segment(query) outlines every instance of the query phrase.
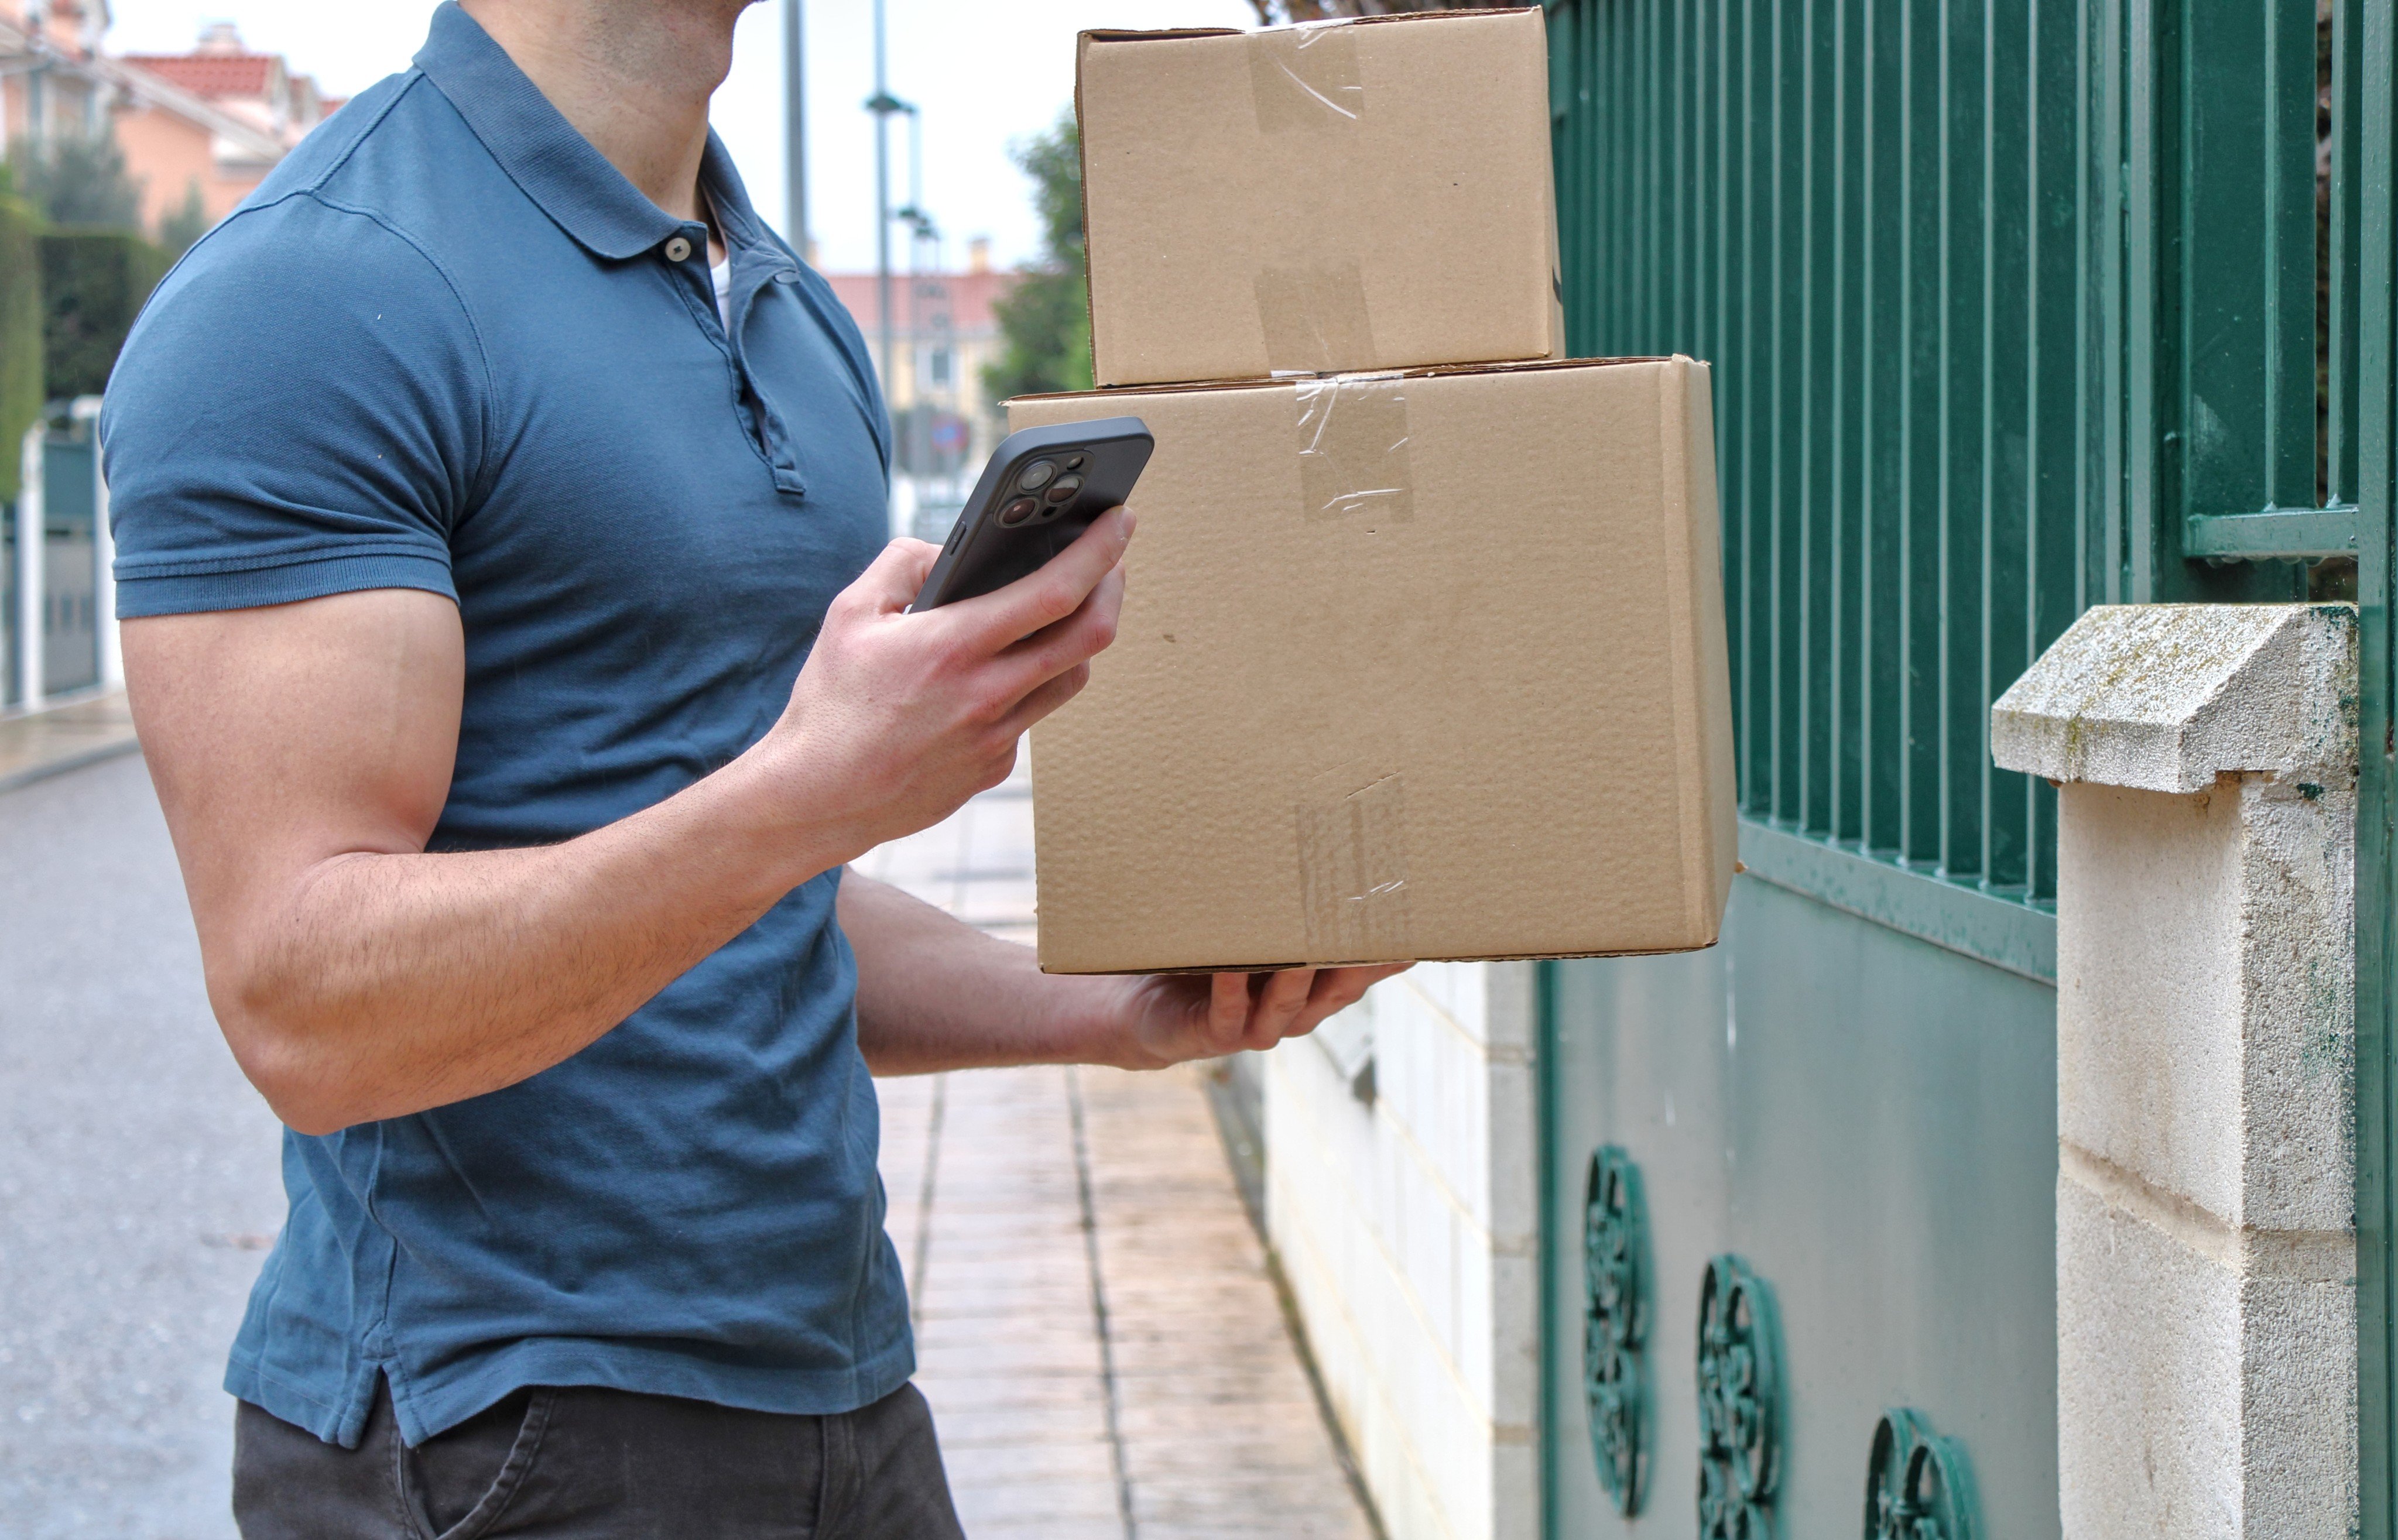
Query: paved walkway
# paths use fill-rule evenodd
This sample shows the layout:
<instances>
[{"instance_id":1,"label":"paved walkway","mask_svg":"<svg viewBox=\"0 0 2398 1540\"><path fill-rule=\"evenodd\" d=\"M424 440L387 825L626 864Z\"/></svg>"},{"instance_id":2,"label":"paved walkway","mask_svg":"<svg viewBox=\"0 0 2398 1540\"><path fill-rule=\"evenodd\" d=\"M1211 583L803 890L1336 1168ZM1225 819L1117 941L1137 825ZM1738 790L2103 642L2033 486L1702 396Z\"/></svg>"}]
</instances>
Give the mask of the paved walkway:
<instances>
[{"instance_id":1,"label":"paved walkway","mask_svg":"<svg viewBox=\"0 0 2398 1540\"><path fill-rule=\"evenodd\" d=\"M936 1412L961 1514L974 1540L1228 1540L1236 1536L1370 1538L1289 1334L1260 1245L1240 1203L1195 1066L1154 1075L1041 1067L881 1081L889 1228L909 1273L918 1324L920 1383ZM1019 775L936 828L870 853L858 866L998 933L1030 938L1032 924L1030 784Z\"/></svg>"},{"instance_id":2,"label":"paved walkway","mask_svg":"<svg viewBox=\"0 0 2398 1540\"><path fill-rule=\"evenodd\" d=\"M226 1345L281 1213L276 1120L238 1074L210 1019L176 866L141 760L129 754L0 794L0 1540L229 1540L230 1404L218 1386ZM1336 1535L1367 1539L1226 1169L1195 1071L1158 1076L1038 1068L882 1081L891 1230L916 1286L924 1386L939 1418L960 1505L975 1540ZM864 864L998 931L1030 933L1030 803L1020 781ZM0 721L0 752L17 774L108 744L109 704L87 702L82 727Z\"/></svg>"},{"instance_id":3,"label":"paved walkway","mask_svg":"<svg viewBox=\"0 0 2398 1540\"><path fill-rule=\"evenodd\" d=\"M121 690L83 697L36 712L0 714L0 792L43 778L131 751L136 747L132 720Z\"/></svg>"}]
</instances>

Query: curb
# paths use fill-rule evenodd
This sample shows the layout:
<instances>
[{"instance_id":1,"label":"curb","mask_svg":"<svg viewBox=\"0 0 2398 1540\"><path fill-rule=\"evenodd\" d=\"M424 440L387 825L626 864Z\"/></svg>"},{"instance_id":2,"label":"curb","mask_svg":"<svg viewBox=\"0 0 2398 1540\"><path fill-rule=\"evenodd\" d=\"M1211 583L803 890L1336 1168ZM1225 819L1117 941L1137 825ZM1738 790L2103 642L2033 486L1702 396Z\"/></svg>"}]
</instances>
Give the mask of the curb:
<instances>
[{"instance_id":1,"label":"curb","mask_svg":"<svg viewBox=\"0 0 2398 1540\"><path fill-rule=\"evenodd\" d=\"M93 745L0 776L0 795L5 795L42 781L139 751L139 739L129 733L123 739Z\"/></svg>"}]
</instances>

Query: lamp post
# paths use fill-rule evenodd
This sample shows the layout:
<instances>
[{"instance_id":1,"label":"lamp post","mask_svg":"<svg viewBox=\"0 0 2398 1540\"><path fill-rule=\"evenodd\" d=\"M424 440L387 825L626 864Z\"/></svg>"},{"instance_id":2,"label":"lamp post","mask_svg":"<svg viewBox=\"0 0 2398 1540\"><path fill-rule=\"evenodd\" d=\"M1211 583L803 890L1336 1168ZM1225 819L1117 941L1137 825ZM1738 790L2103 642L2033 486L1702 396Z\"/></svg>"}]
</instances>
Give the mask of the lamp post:
<instances>
[{"instance_id":1,"label":"lamp post","mask_svg":"<svg viewBox=\"0 0 2398 1540\"><path fill-rule=\"evenodd\" d=\"M915 114L915 107L894 97L888 89L885 0L874 0L875 94L864 104L876 117L877 218L876 221L880 361L887 413L896 376L893 272L890 245L893 212L891 208L889 125L894 114Z\"/></svg>"},{"instance_id":2,"label":"lamp post","mask_svg":"<svg viewBox=\"0 0 2398 1540\"><path fill-rule=\"evenodd\" d=\"M787 233L794 249L803 261L813 261L809 249L804 104L803 0L783 0L786 133Z\"/></svg>"}]
</instances>

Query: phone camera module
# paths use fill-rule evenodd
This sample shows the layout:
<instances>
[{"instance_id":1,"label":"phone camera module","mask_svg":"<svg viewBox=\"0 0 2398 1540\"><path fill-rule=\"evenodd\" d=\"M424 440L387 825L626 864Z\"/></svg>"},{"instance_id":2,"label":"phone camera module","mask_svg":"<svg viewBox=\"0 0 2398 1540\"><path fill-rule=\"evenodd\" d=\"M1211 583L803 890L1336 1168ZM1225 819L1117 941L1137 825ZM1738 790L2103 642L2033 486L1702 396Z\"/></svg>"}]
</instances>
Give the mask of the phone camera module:
<instances>
[{"instance_id":1,"label":"phone camera module","mask_svg":"<svg viewBox=\"0 0 2398 1540\"><path fill-rule=\"evenodd\" d=\"M1057 474L1057 467L1049 461L1036 461L1023 469L1018 477L1018 487L1026 491L1036 491L1049 483Z\"/></svg>"},{"instance_id":2,"label":"phone camera module","mask_svg":"<svg viewBox=\"0 0 2398 1540\"><path fill-rule=\"evenodd\" d=\"M1031 497L1018 497L1008 503L1002 509L998 516L998 522L1004 527L1014 527L1021 524L1035 514L1039 507L1037 501Z\"/></svg>"},{"instance_id":3,"label":"phone camera module","mask_svg":"<svg viewBox=\"0 0 2398 1540\"><path fill-rule=\"evenodd\" d=\"M1061 504L1070 502L1084 484L1080 476L1069 475L1058 479L1047 489L1046 498L1052 502Z\"/></svg>"}]
</instances>

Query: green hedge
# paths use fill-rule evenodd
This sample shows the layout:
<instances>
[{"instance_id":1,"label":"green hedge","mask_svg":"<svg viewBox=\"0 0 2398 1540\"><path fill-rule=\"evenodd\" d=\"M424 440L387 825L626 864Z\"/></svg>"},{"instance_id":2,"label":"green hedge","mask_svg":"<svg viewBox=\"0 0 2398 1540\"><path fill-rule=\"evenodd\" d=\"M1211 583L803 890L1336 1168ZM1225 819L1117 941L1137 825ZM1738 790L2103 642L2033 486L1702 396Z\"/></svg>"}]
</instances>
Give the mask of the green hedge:
<instances>
[{"instance_id":1,"label":"green hedge","mask_svg":"<svg viewBox=\"0 0 2398 1540\"><path fill-rule=\"evenodd\" d=\"M45 393L51 400L101 393L125 339L144 302L168 265L164 250L138 235L119 231L64 230L39 234L41 286L47 310Z\"/></svg>"},{"instance_id":2,"label":"green hedge","mask_svg":"<svg viewBox=\"0 0 2398 1540\"><path fill-rule=\"evenodd\" d=\"M5 179L0 179L0 502L13 501L18 494L21 462L20 449L22 435L39 415L44 402L45 356L42 292L36 254L37 221L30 207L9 194Z\"/></svg>"}]
</instances>

